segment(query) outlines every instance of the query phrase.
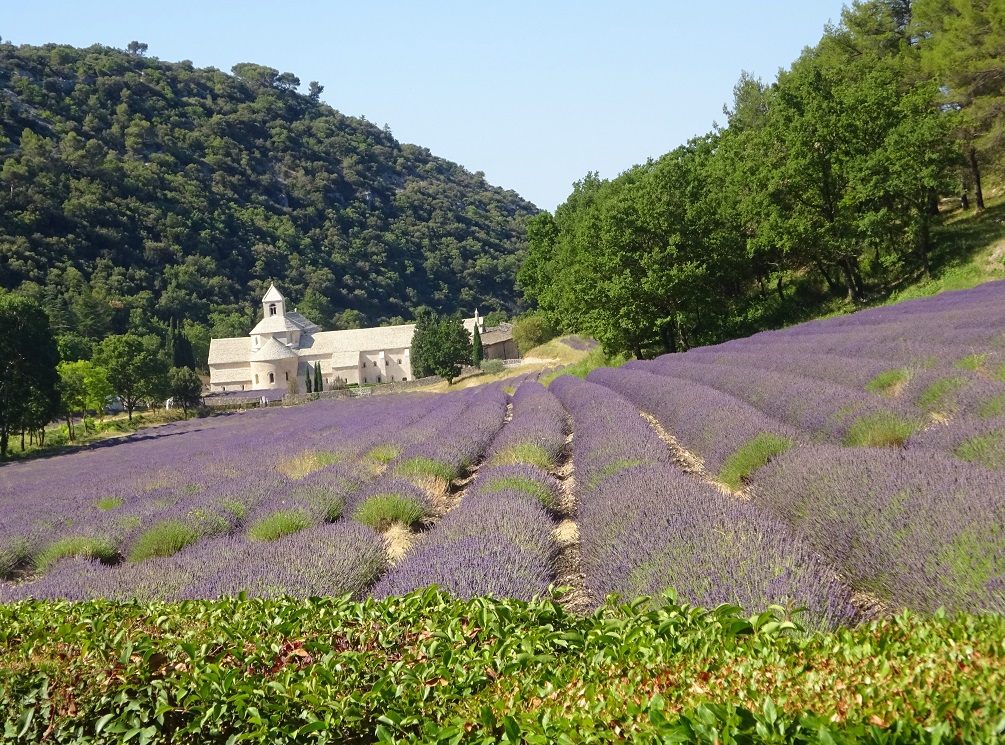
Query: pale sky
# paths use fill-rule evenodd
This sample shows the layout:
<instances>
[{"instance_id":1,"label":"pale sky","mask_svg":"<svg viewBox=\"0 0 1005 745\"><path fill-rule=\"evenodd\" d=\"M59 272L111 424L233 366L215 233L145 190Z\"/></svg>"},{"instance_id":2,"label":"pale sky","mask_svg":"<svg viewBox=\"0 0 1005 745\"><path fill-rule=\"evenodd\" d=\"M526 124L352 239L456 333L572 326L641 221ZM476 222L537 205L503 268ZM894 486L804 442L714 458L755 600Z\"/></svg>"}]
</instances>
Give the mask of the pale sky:
<instances>
[{"instance_id":1,"label":"pale sky","mask_svg":"<svg viewBox=\"0 0 1005 745\"><path fill-rule=\"evenodd\" d=\"M594 170L606 179L675 147L723 122L722 105L731 102L732 88L744 68L769 82L807 46L817 43L826 23L840 20L841 0L781 0L769 3L729 0L710 3L668 1L554 2L420 2L360 0L323 2L152 0L35 0L10 4L0 17L0 36L17 44L64 43L84 47L94 43L123 48L133 39L149 44L149 55L168 61L190 60L197 66L228 70L237 62L256 62L298 75L304 92L311 79L326 86L322 98L338 110L389 127L399 141L418 144L473 171L484 171L490 183L514 190L543 209L553 209L569 195L573 183Z\"/></svg>"}]
</instances>

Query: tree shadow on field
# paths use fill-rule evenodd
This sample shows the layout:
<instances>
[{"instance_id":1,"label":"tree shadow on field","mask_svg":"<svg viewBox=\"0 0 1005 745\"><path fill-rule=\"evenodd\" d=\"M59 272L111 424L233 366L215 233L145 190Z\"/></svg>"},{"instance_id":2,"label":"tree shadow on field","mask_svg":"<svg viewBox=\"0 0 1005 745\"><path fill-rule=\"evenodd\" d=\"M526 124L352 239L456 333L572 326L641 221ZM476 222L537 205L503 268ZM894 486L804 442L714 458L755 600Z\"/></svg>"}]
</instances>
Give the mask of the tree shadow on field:
<instances>
[{"instance_id":1,"label":"tree shadow on field","mask_svg":"<svg viewBox=\"0 0 1005 745\"><path fill-rule=\"evenodd\" d=\"M82 445L68 445L49 448L22 455L15 454L5 460L0 460L0 468L14 464L46 459L76 453L90 452L95 450L113 447L124 444L161 439L202 431L203 427L181 431L158 432L148 430L109 438Z\"/></svg>"}]
</instances>

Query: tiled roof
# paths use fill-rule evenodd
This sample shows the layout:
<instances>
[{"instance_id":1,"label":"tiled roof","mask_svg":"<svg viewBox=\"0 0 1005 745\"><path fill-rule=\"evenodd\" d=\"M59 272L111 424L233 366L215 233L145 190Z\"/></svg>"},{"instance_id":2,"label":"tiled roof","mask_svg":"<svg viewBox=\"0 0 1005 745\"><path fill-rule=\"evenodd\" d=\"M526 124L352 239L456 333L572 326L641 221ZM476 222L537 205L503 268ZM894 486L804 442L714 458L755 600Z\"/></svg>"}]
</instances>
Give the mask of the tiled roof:
<instances>
[{"instance_id":1,"label":"tiled roof","mask_svg":"<svg viewBox=\"0 0 1005 745\"><path fill-rule=\"evenodd\" d=\"M286 317L299 327L303 333L308 333L312 334L322 330L319 326L302 315L295 311L292 312L286 311Z\"/></svg>"},{"instance_id":2,"label":"tiled roof","mask_svg":"<svg viewBox=\"0 0 1005 745\"><path fill-rule=\"evenodd\" d=\"M208 361L210 365L215 365L247 361L251 354L251 341L249 337L211 339Z\"/></svg>"},{"instance_id":3,"label":"tiled roof","mask_svg":"<svg viewBox=\"0 0 1005 745\"><path fill-rule=\"evenodd\" d=\"M298 353L273 338L269 337L258 350L251 354L249 358L252 361L268 361L282 359L296 358Z\"/></svg>"},{"instance_id":4,"label":"tiled roof","mask_svg":"<svg viewBox=\"0 0 1005 745\"><path fill-rule=\"evenodd\" d=\"M513 338L511 331L492 329L481 334L481 340L483 345L487 345L496 344L512 340Z\"/></svg>"},{"instance_id":5,"label":"tiled roof","mask_svg":"<svg viewBox=\"0 0 1005 745\"><path fill-rule=\"evenodd\" d=\"M288 331L303 330L287 315L278 315L265 317L252 329L251 334L283 333Z\"/></svg>"},{"instance_id":6,"label":"tiled roof","mask_svg":"<svg viewBox=\"0 0 1005 745\"><path fill-rule=\"evenodd\" d=\"M302 336L300 350L309 350L308 354L330 354L338 352L361 352L410 347L415 324L406 325L321 332L311 335L309 339Z\"/></svg>"}]
</instances>

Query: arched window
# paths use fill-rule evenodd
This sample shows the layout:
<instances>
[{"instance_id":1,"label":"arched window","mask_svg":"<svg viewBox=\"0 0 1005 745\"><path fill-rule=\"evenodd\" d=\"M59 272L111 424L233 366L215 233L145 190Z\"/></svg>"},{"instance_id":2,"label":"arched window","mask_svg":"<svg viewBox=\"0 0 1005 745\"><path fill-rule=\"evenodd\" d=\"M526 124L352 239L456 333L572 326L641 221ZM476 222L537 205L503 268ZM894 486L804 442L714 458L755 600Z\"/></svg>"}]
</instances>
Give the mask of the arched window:
<instances>
[{"instance_id":1,"label":"arched window","mask_svg":"<svg viewBox=\"0 0 1005 745\"><path fill-rule=\"evenodd\" d=\"M259 377L257 373L255 376L255 380L256 386L259 382Z\"/></svg>"},{"instance_id":2,"label":"arched window","mask_svg":"<svg viewBox=\"0 0 1005 745\"><path fill-rule=\"evenodd\" d=\"M269 380L270 384L274 383L275 382L275 378L274 373L270 372L269 375Z\"/></svg>"},{"instance_id":3,"label":"arched window","mask_svg":"<svg viewBox=\"0 0 1005 745\"><path fill-rule=\"evenodd\" d=\"M270 304L269 309L269 315L272 316L276 315L276 305L274 304Z\"/></svg>"}]
</instances>

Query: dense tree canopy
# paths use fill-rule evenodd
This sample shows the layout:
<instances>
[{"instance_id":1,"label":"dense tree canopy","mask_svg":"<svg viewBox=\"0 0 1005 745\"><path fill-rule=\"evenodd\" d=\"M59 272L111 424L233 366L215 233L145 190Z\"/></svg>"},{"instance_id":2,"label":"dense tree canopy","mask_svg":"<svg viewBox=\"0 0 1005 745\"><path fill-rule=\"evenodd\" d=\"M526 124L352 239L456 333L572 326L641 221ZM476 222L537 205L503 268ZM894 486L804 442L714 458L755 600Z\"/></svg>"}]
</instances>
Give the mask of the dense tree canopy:
<instances>
[{"instance_id":1,"label":"dense tree canopy","mask_svg":"<svg viewBox=\"0 0 1005 745\"><path fill-rule=\"evenodd\" d=\"M460 374L462 366L470 364L472 360L472 344L471 337L459 315L446 315L440 316L426 307L419 311L411 346L411 363L413 375L417 378L435 375L445 378L449 384Z\"/></svg>"},{"instance_id":2,"label":"dense tree canopy","mask_svg":"<svg viewBox=\"0 0 1005 745\"><path fill-rule=\"evenodd\" d=\"M518 274L527 301L561 329L592 334L609 351L642 355L677 350L751 332L770 307L786 303L785 283L799 277L856 302L913 274L928 273L931 229L940 196L955 194L969 182L964 164L977 148L984 159L997 152L1005 77L1002 11L986 0L872 0L847 6L841 20L769 86L745 72L736 85L725 125L608 182L589 173L554 214L541 213L528 222L529 253Z\"/></svg>"},{"instance_id":3,"label":"dense tree canopy","mask_svg":"<svg viewBox=\"0 0 1005 745\"><path fill-rule=\"evenodd\" d=\"M172 319L190 342L202 367L210 335L247 334L263 292L273 280L323 328L377 323L395 316L410 318L421 303L443 312L516 309L514 277L525 250L525 222L537 209L514 193L488 185L483 176L431 155L425 148L397 142L388 129L344 115L318 100L324 86L314 80L305 96L295 75L252 63L234 65L233 74L153 59L137 41L125 51L105 47L19 46L0 42L0 287L18 290L42 303L58 335L73 333L91 341L128 332L165 336Z\"/></svg>"},{"instance_id":4,"label":"dense tree canopy","mask_svg":"<svg viewBox=\"0 0 1005 745\"><path fill-rule=\"evenodd\" d=\"M42 308L32 300L0 291L0 408L0 458L6 458L10 433L27 430L40 430L61 412L60 379L57 369L59 359L57 346L49 326L49 321Z\"/></svg>"},{"instance_id":5,"label":"dense tree canopy","mask_svg":"<svg viewBox=\"0 0 1005 745\"><path fill-rule=\"evenodd\" d=\"M167 377L168 365L163 355L158 338L154 335L141 336L131 333L106 337L96 348L95 362L106 371L107 379L113 390L121 399L131 421L134 409L141 400L161 401L167 396L169 384Z\"/></svg>"}]
</instances>

